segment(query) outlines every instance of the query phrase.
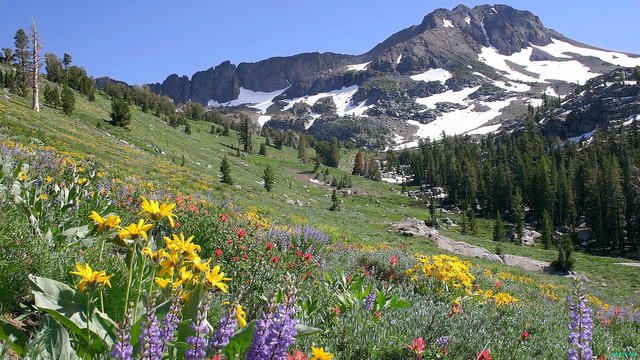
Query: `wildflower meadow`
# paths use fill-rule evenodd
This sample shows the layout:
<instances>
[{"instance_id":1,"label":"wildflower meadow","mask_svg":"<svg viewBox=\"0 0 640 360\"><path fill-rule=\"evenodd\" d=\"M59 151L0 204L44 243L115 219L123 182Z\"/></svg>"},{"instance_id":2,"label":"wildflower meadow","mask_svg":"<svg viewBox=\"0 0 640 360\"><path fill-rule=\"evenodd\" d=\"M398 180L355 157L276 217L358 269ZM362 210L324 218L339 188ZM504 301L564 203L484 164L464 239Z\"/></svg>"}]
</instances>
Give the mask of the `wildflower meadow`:
<instances>
[{"instance_id":1,"label":"wildflower meadow","mask_svg":"<svg viewBox=\"0 0 640 360\"><path fill-rule=\"evenodd\" d=\"M583 359L606 358L613 352L640 353L640 310L632 304L610 304L585 291L581 284L563 286L502 267L478 264L446 253L415 253L398 245L377 246L343 241L310 224L296 225L277 223L254 208L242 208L229 199L217 198L210 193L185 194L136 178L117 178L106 168L78 154L59 153L48 148L4 142L0 148L0 227L2 255L0 263L0 308L5 315L0 322L1 353L6 358L107 359L516 359Z\"/></svg>"}]
</instances>

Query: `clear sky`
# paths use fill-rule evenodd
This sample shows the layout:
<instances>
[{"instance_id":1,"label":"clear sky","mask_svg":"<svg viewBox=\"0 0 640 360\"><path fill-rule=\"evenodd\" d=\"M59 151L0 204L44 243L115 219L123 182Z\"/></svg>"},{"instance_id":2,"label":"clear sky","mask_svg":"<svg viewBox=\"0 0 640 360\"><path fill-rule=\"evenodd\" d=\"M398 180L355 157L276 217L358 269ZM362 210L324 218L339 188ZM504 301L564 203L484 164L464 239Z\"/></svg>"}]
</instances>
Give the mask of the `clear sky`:
<instances>
[{"instance_id":1,"label":"clear sky","mask_svg":"<svg viewBox=\"0 0 640 360\"><path fill-rule=\"evenodd\" d=\"M424 16L437 8L453 8L463 1L433 0L235 0L107 0L38 1L34 0L0 0L0 47L13 47L13 37L18 27L29 28L32 17L38 25L45 52L54 52L60 56L65 52L71 54L76 65L85 67L92 77L107 76L134 84L161 82L171 73L191 76L194 72L207 69L225 60L235 63L257 61L270 57L291 55L303 52L324 51L352 54L364 53L393 33L411 25L419 24ZM575 40L603 48L640 54L639 29L640 0L583 1L579 0L504 0L507 4L519 9L529 10L540 17L544 24ZM470 7L488 2L467 0L463 3Z\"/></svg>"}]
</instances>

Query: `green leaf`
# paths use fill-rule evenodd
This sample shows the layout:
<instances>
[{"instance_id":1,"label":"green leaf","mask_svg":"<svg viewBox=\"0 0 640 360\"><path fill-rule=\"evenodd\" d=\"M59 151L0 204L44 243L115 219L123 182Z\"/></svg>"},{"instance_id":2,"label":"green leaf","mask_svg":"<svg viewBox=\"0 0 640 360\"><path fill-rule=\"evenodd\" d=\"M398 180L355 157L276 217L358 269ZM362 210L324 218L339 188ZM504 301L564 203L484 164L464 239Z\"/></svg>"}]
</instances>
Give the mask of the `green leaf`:
<instances>
[{"instance_id":1,"label":"green leaf","mask_svg":"<svg viewBox=\"0 0 640 360\"><path fill-rule=\"evenodd\" d=\"M313 327L303 324L299 324L299 323L295 325L295 328L297 332L296 338L303 338L305 337L314 335L322 332L324 330L317 328Z\"/></svg>"},{"instance_id":2,"label":"green leaf","mask_svg":"<svg viewBox=\"0 0 640 360\"><path fill-rule=\"evenodd\" d=\"M245 327L234 334L233 338L230 339L229 343L222 349L222 353L224 354L227 359L232 359L241 358L247 352L253 338L255 327L255 321L248 323Z\"/></svg>"},{"instance_id":3,"label":"green leaf","mask_svg":"<svg viewBox=\"0 0 640 360\"><path fill-rule=\"evenodd\" d=\"M61 324L67 327L75 334L90 342L86 330L88 321L91 333L97 337L100 341L99 348L109 348L113 345L116 329L116 324L107 315L94 308L89 319L86 318L86 310L87 296L76 291L67 285L57 281L45 278L29 275L29 280L35 300L35 307L39 310L47 313Z\"/></svg>"},{"instance_id":4,"label":"green leaf","mask_svg":"<svg viewBox=\"0 0 640 360\"><path fill-rule=\"evenodd\" d=\"M66 359L73 360L78 359L78 357L71 345L69 334L65 328L61 326L50 316L45 316L42 324L47 330L43 343L45 344L43 351L41 354L43 358L54 359Z\"/></svg>"},{"instance_id":5,"label":"green leaf","mask_svg":"<svg viewBox=\"0 0 640 360\"><path fill-rule=\"evenodd\" d=\"M10 343L11 349L19 355L24 356L27 348L29 339L28 335L6 320L4 319L0 319L0 339L4 340L6 343ZM10 341L9 337L13 337L13 341Z\"/></svg>"}]
</instances>

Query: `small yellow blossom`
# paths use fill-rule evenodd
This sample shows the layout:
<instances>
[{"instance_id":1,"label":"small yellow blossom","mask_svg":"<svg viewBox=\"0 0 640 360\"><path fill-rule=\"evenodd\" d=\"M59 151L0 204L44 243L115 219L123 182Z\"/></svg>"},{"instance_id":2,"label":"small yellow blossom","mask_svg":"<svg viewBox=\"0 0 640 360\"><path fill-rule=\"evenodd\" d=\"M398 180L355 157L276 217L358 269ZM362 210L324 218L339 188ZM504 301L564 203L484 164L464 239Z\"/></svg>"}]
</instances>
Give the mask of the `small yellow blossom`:
<instances>
[{"instance_id":1,"label":"small yellow blossom","mask_svg":"<svg viewBox=\"0 0 640 360\"><path fill-rule=\"evenodd\" d=\"M181 255L189 260L193 260L197 257L197 253L201 251L201 247L193 242L194 235L186 239L182 233L179 236L172 233L172 238L164 237L165 243L165 247L169 250L177 253Z\"/></svg>"},{"instance_id":2,"label":"small yellow blossom","mask_svg":"<svg viewBox=\"0 0 640 360\"><path fill-rule=\"evenodd\" d=\"M77 182L79 185L83 185L88 182L88 179L83 177L84 178L79 178L77 181Z\"/></svg>"},{"instance_id":3,"label":"small yellow blossom","mask_svg":"<svg viewBox=\"0 0 640 360\"><path fill-rule=\"evenodd\" d=\"M190 281L193 277L193 272L187 270L184 266L180 268L180 274L179 279L173 282L173 287L176 288L180 286L185 282Z\"/></svg>"},{"instance_id":4,"label":"small yellow blossom","mask_svg":"<svg viewBox=\"0 0 640 360\"><path fill-rule=\"evenodd\" d=\"M325 352L324 348L319 348L313 347L311 348L312 356L309 360L332 360L334 356L334 355L328 352Z\"/></svg>"},{"instance_id":5,"label":"small yellow blossom","mask_svg":"<svg viewBox=\"0 0 640 360\"><path fill-rule=\"evenodd\" d=\"M145 224L143 219L140 219L138 223L132 223L127 227L119 230L118 236L120 240L133 239L140 237L145 238L143 239L148 239L147 231L153 227L153 224Z\"/></svg>"},{"instance_id":6,"label":"small yellow blossom","mask_svg":"<svg viewBox=\"0 0 640 360\"><path fill-rule=\"evenodd\" d=\"M195 270L201 273L208 273L210 270L209 264L211 260L209 260L203 263L201 258L200 257L196 255L196 256L192 261L192 265L194 269Z\"/></svg>"},{"instance_id":7,"label":"small yellow blossom","mask_svg":"<svg viewBox=\"0 0 640 360\"><path fill-rule=\"evenodd\" d=\"M120 226L121 220L119 216L112 214L110 214L103 218L95 211L91 211L89 218L93 220L98 227L98 232L101 232L105 228L108 230L117 228Z\"/></svg>"},{"instance_id":8,"label":"small yellow blossom","mask_svg":"<svg viewBox=\"0 0 640 360\"><path fill-rule=\"evenodd\" d=\"M47 200L49 198L47 194L44 193L42 194L38 197L42 200Z\"/></svg>"},{"instance_id":9,"label":"small yellow blossom","mask_svg":"<svg viewBox=\"0 0 640 360\"><path fill-rule=\"evenodd\" d=\"M22 181L26 181L28 178L27 173L25 171L21 171L20 173L19 171L18 178Z\"/></svg>"},{"instance_id":10,"label":"small yellow blossom","mask_svg":"<svg viewBox=\"0 0 640 360\"><path fill-rule=\"evenodd\" d=\"M47 183L51 183L53 181L53 177L49 176L47 176L46 181Z\"/></svg>"},{"instance_id":11,"label":"small yellow blossom","mask_svg":"<svg viewBox=\"0 0 640 360\"><path fill-rule=\"evenodd\" d=\"M168 204L166 201L161 204L157 201L151 200L147 200L143 195L142 200L142 209L137 215L148 214L152 220L160 220L166 217L169 222L171 227L175 227L174 220L175 216L172 212L176 205L175 203Z\"/></svg>"},{"instance_id":12,"label":"small yellow blossom","mask_svg":"<svg viewBox=\"0 0 640 360\"><path fill-rule=\"evenodd\" d=\"M158 277L155 278L155 283L159 286L164 289L167 285L171 283L170 279L166 279Z\"/></svg>"},{"instance_id":13,"label":"small yellow blossom","mask_svg":"<svg viewBox=\"0 0 640 360\"><path fill-rule=\"evenodd\" d=\"M80 292L84 292L87 286L92 286L97 285L103 287L106 285L111 288L110 279L113 275L107 276L105 271L93 271L89 265L87 264L83 266L79 263L76 263L76 271L69 272L74 275L80 276L81 279L78 285Z\"/></svg>"},{"instance_id":14,"label":"small yellow blossom","mask_svg":"<svg viewBox=\"0 0 640 360\"><path fill-rule=\"evenodd\" d=\"M225 278L223 272L220 272L220 265L216 265L205 277L206 284L210 287L216 287L222 291L222 292L227 293L228 291L228 285L223 282L226 281L230 281L230 278Z\"/></svg>"},{"instance_id":15,"label":"small yellow blossom","mask_svg":"<svg viewBox=\"0 0 640 360\"><path fill-rule=\"evenodd\" d=\"M246 317L246 313L241 305L237 305L236 315L239 327L245 327L247 324Z\"/></svg>"},{"instance_id":16,"label":"small yellow blossom","mask_svg":"<svg viewBox=\"0 0 640 360\"><path fill-rule=\"evenodd\" d=\"M159 273L160 277L166 274L172 275L174 272L174 270L177 265L179 260L177 254L171 254L165 253L161 261L160 262L161 269Z\"/></svg>"}]
</instances>

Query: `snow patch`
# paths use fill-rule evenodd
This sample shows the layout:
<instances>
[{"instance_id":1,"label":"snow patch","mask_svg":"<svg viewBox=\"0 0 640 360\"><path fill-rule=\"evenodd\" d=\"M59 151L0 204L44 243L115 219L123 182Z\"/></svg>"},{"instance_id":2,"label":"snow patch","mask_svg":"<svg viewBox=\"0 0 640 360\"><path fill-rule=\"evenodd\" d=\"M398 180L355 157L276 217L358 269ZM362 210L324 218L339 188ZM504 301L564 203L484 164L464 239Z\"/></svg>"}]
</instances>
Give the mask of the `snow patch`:
<instances>
[{"instance_id":1,"label":"snow patch","mask_svg":"<svg viewBox=\"0 0 640 360\"><path fill-rule=\"evenodd\" d=\"M373 105L365 106L365 101L355 104L353 103L352 98L358 89L357 84L349 87L344 87L338 90L302 97L294 99L283 100L289 104L282 110L288 110L296 103L304 102L312 107L319 99L326 97L332 97L333 100L337 108L336 112L339 116L350 115L362 116L366 110L373 107Z\"/></svg>"},{"instance_id":2,"label":"snow patch","mask_svg":"<svg viewBox=\"0 0 640 360\"><path fill-rule=\"evenodd\" d=\"M443 27L449 27L453 28L455 27L451 21L445 18L442 19L443 23Z\"/></svg>"},{"instance_id":3,"label":"snow patch","mask_svg":"<svg viewBox=\"0 0 640 360\"><path fill-rule=\"evenodd\" d=\"M427 124L422 124L414 120L408 120L407 123L417 126L418 130L415 135L420 138L441 139L443 131L447 136L467 133L473 130L478 130L483 125L501 114L503 109L517 98L511 98L502 101L490 102L479 102L479 104L491 108L487 111L483 112L477 112L473 111L474 106L465 109L452 111L444 114L434 121ZM418 141L407 142L396 147L398 149L414 147L418 146Z\"/></svg>"},{"instance_id":4,"label":"snow patch","mask_svg":"<svg viewBox=\"0 0 640 360\"><path fill-rule=\"evenodd\" d=\"M492 125L480 127L471 131L467 132L467 134L472 135L483 135L488 134L492 132L495 132L503 125L499 124L495 124L497 125Z\"/></svg>"},{"instance_id":5,"label":"snow patch","mask_svg":"<svg viewBox=\"0 0 640 360\"><path fill-rule=\"evenodd\" d=\"M568 138L567 140L574 143L577 143L583 140L585 140L587 141L591 139L593 135L597 130L595 129L591 131L575 137Z\"/></svg>"},{"instance_id":6,"label":"snow patch","mask_svg":"<svg viewBox=\"0 0 640 360\"><path fill-rule=\"evenodd\" d=\"M272 116L268 116L262 115L258 117L258 122L261 128L262 127L267 123L267 122L271 120Z\"/></svg>"},{"instance_id":7,"label":"snow patch","mask_svg":"<svg viewBox=\"0 0 640 360\"><path fill-rule=\"evenodd\" d=\"M471 18L468 16L465 17L465 21L469 26L471 23Z\"/></svg>"},{"instance_id":8,"label":"snow patch","mask_svg":"<svg viewBox=\"0 0 640 360\"><path fill-rule=\"evenodd\" d=\"M411 76L409 77L415 81L423 81L427 82L432 81L440 81L443 85L445 81L452 77L451 73L444 69L437 68L435 69L430 69L423 73Z\"/></svg>"},{"instance_id":9,"label":"snow patch","mask_svg":"<svg viewBox=\"0 0 640 360\"><path fill-rule=\"evenodd\" d=\"M473 74L477 75L486 79L492 82L496 86L503 89L508 91L519 92L526 92L530 90L532 86L525 84L514 82L495 81L478 72L474 72Z\"/></svg>"},{"instance_id":10,"label":"snow patch","mask_svg":"<svg viewBox=\"0 0 640 360\"><path fill-rule=\"evenodd\" d=\"M273 105L272 99L284 92L287 88L270 92L264 92L254 91L240 87L239 95L237 99L224 103L220 103L213 100L208 101L207 105L213 107L226 107L237 106L247 104L252 108L255 108L264 114L269 106Z\"/></svg>"},{"instance_id":11,"label":"snow patch","mask_svg":"<svg viewBox=\"0 0 640 360\"><path fill-rule=\"evenodd\" d=\"M547 87L547 88L544 92L545 95L550 96L556 97L560 97L556 92L554 88L550 87Z\"/></svg>"},{"instance_id":12,"label":"snow patch","mask_svg":"<svg viewBox=\"0 0 640 360\"><path fill-rule=\"evenodd\" d=\"M366 68L371 62L367 62L365 63L349 65L347 66L347 70L364 71Z\"/></svg>"},{"instance_id":13,"label":"snow patch","mask_svg":"<svg viewBox=\"0 0 640 360\"><path fill-rule=\"evenodd\" d=\"M627 118L629 119L623 123L623 126L627 126L631 125L634 121L640 121L640 114L636 114L638 115L633 115Z\"/></svg>"},{"instance_id":14,"label":"snow patch","mask_svg":"<svg viewBox=\"0 0 640 360\"><path fill-rule=\"evenodd\" d=\"M479 86L471 88L466 88L462 90L458 91L449 90L442 93L423 98L416 98L416 103L423 105L429 108L436 108L436 103L446 102L455 103L463 105L467 105L466 98L474 92L479 89Z\"/></svg>"},{"instance_id":15,"label":"snow patch","mask_svg":"<svg viewBox=\"0 0 640 360\"><path fill-rule=\"evenodd\" d=\"M321 117L321 116L322 115L313 113L310 115L312 118L309 122L309 123L305 125L305 130L308 130L314 123L317 119Z\"/></svg>"},{"instance_id":16,"label":"snow patch","mask_svg":"<svg viewBox=\"0 0 640 360\"><path fill-rule=\"evenodd\" d=\"M401 60L402 60L403 54L401 53L398 57L396 61L396 64L400 64Z\"/></svg>"},{"instance_id":17,"label":"snow patch","mask_svg":"<svg viewBox=\"0 0 640 360\"><path fill-rule=\"evenodd\" d=\"M618 52L592 49L580 47L557 39L551 39L552 43L545 46L541 46L531 45L557 58L574 58L568 53L575 53L584 56L592 56L619 66L630 67L640 66L640 58L631 56Z\"/></svg>"}]
</instances>

